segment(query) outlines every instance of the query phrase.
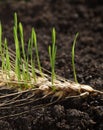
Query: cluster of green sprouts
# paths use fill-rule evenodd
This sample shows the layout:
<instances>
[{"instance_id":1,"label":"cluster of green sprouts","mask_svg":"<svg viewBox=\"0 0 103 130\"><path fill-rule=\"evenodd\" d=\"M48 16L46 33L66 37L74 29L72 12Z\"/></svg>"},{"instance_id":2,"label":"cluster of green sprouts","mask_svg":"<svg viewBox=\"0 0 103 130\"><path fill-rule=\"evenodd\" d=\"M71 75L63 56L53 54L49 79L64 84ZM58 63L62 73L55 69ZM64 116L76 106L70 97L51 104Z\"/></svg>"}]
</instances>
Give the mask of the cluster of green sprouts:
<instances>
[{"instance_id":1,"label":"cluster of green sprouts","mask_svg":"<svg viewBox=\"0 0 103 130\"><path fill-rule=\"evenodd\" d=\"M15 61L13 65L10 54L8 47L8 42L6 38L2 42L2 26L0 22L0 49L1 65L2 66L1 69L3 73L6 73L6 76L9 81L10 76L12 71L15 73L18 83L20 82L18 81L24 81L24 83L27 87L28 81L31 82L31 76L36 85L36 83L38 78L37 77L35 65L35 61L33 58L33 48L35 48L36 60L36 61L38 65L38 69L42 78L44 77L44 74L43 74L41 65L39 55L38 49L37 42L36 34L34 28L32 28L31 36L30 37L28 41L28 45L27 52L25 50L25 43L24 38L23 27L21 22L18 23L17 16L16 12L14 15L14 24L13 31L14 35L15 51ZM51 81L53 90L57 89L56 88L56 86L54 86L54 82L56 78L55 70L56 54L57 50L56 41L56 33L55 28L53 28L52 33L52 45L48 47L49 56L50 60L51 70ZM73 68L74 76L75 81L77 82L75 67L74 60L74 53L75 45L78 34L76 34L72 48L72 64ZM29 69L29 64L31 67L31 72Z\"/></svg>"},{"instance_id":2,"label":"cluster of green sprouts","mask_svg":"<svg viewBox=\"0 0 103 130\"><path fill-rule=\"evenodd\" d=\"M49 49L49 54L51 67L52 79L51 77L52 81L51 80L52 83L53 90L55 90L54 81L56 79L55 68L56 54L57 49L56 44L56 32L54 28L53 27L52 34L52 46L49 46L48 51Z\"/></svg>"},{"instance_id":3,"label":"cluster of green sprouts","mask_svg":"<svg viewBox=\"0 0 103 130\"><path fill-rule=\"evenodd\" d=\"M43 72L42 71L39 57L37 43L36 34L34 28L32 28L31 36L28 42L28 50L27 48L28 52L27 50L28 55L26 55L24 42L23 27L21 23L20 22L18 26L17 21L17 15L15 12L14 19L14 24L15 22L13 30L14 32L14 37L16 52L15 67L15 73L17 74L18 80L21 80L23 78L24 81L30 81L30 77L29 66L28 67L29 63L29 54L30 56L31 69L32 71L32 76L35 82L36 82L35 64L35 61L33 59L32 52L33 47L35 47L36 53L36 57L38 65L38 67L40 71L41 76L43 76ZM19 41L18 35L18 31L19 29L19 35L20 39ZM21 51L22 52L23 58L21 55ZM22 49L20 52L20 46ZM21 46L20 45L21 42Z\"/></svg>"}]
</instances>

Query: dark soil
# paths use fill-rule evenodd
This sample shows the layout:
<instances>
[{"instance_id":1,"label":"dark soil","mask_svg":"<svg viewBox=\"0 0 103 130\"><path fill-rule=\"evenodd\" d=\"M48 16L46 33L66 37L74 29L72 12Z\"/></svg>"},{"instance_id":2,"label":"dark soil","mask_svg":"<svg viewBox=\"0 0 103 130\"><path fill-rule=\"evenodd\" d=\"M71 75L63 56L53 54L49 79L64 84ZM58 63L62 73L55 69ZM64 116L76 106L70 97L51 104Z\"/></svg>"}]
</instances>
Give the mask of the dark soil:
<instances>
[{"instance_id":1,"label":"dark soil","mask_svg":"<svg viewBox=\"0 0 103 130\"><path fill-rule=\"evenodd\" d=\"M71 65L71 48L75 34L79 31L79 36L76 48L76 55L75 59L76 65L77 75L79 83L87 84L91 86L95 89L103 91L103 4L102 0L95 0L93 3L93 0L67 0L37 0L29 0L26 2L22 0L14 1L7 0L0 2L0 19L3 25L3 30L4 34L8 39L10 47L12 48L14 47L13 40L13 35L12 31L13 27L13 15L15 11L18 13L18 19L22 22L24 26L25 39L26 43L30 35L31 29L34 26L37 34L40 56L42 66L48 70L50 70L50 66L48 54L48 45L51 44L51 33L52 27L55 27L57 32L57 48L56 73L61 76L71 80L73 80L73 73ZM46 107L40 107L39 109L35 109L35 105L44 103L45 101L41 101L36 104L31 103L26 105L17 107L10 105L4 108L0 107L0 130L103 130L103 96L97 95L91 95L85 98L70 99L63 101L59 102L51 106ZM8 93L13 93L14 90L0 89L0 95L4 95ZM13 114L11 115L26 111L26 113L9 117L8 115ZM11 100L9 97L4 100L0 100L0 103L4 101ZM18 98L25 98L22 96ZM1 116L8 116L4 118Z\"/></svg>"}]
</instances>

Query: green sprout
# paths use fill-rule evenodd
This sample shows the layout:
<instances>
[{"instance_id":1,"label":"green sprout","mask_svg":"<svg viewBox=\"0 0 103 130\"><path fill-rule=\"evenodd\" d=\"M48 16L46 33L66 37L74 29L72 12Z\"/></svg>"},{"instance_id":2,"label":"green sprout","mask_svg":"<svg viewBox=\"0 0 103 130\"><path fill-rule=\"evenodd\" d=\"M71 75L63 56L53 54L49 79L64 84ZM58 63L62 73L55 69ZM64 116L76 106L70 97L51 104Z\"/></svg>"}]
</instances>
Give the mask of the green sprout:
<instances>
[{"instance_id":1,"label":"green sprout","mask_svg":"<svg viewBox=\"0 0 103 130\"><path fill-rule=\"evenodd\" d=\"M20 39L21 44L22 48L22 52L24 60L26 63L26 58L24 46L24 38L23 31L23 27L21 23L19 23L19 27ZM22 77L24 81L27 81L28 80L27 76L27 72L25 71L27 71L25 66L28 66L24 64L27 64L25 63L23 63L22 66Z\"/></svg>"},{"instance_id":2,"label":"green sprout","mask_svg":"<svg viewBox=\"0 0 103 130\"><path fill-rule=\"evenodd\" d=\"M6 71L5 72L9 70L10 68L9 56L7 46L7 39L5 38L3 46L2 43L2 25L0 21L0 54L2 61L2 71Z\"/></svg>"},{"instance_id":3,"label":"green sprout","mask_svg":"<svg viewBox=\"0 0 103 130\"><path fill-rule=\"evenodd\" d=\"M28 63L29 65L28 61L28 57L26 58L25 50L24 46L25 48L24 41L23 28L22 24L20 22L19 24L19 28L20 36L20 40L22 48L23 60L24 58L25 63L21 64L23 65L22 68L22 72L23 70L22 75L22 76L25 82L26 80L26 83L29 79L30 81L30 76L28 68Z\"/></svg>"},{"instance_id":4,"label":"green sprout","mask_svg":"<svg viewBox=\"0 0 103 130\"><path fill-rule=\"evenodd\" d=\"M35 62L33 62L33 56L32 52L33 44L33 33L31 33L31 39L29 39L28 44L28 52L30 55L31 69L33 78L36 84L36 77L35 66ZM42 73L42 72L41 71L41 73Z\"/></svg>"},{"instance_id":5,"label":"green sprout","mask_svg":"<svg viewBox=\"0 0 103 130\"><path fill-rule=\"evenodd\" d=\"M80 33L76 33L73 43L72 50L72 65L74 78L75 82L78 83L76 72L75 63L75 49L77 38L79 34Z\"/></svg>"},{"instance_id":6,"label":"green sprout","mask_svg":"<svg viewBox=\"0 0 103 130\"><path fill-rule=\"evenodd\" d=\"M52 46L49 46L48 50L49 48L49 54L51 67L51 76L52 82L51 80L52 84L53 90L55 90L54 81L56 79L55 68L56 54L57 49L56 44L56 33L55 28L53 28L52 33Z\"/></svg>"},{"instance_id":7,"label":"green sprout","mask_svg":"<svg viewBox=\"0 0 103 130\"><path fill-rule=\"evenodd\" d=\"M6 75L6 79L8 76L10 78L11 65L10 61L10 57L7 44L7 39L5 38L3 46L3 49L1 44L2 51L0 57L1 55L2 67L2 72L4 73L5 71Z\"/></svg>"},{"instance_id":8,"label":"green sprout","mask_svg":"<svg viewBox=\"0 0 103 130\"><path fill-rule=\"evenodd\" d=\"M14 37L15 45L16 53L15 66L15 72L17 76L18 80L21 80L20 65L21 62L20 49L18 37L18 32L17 19L17 15L15 12L14 17L14 28L13 29L14 33Z\"/></svg>"},{"instance_id":9,"label":"green sprout","mask_svg":"<svg viewBox=\"0 0 103 130\"><path fill-rule=\"evenodd\" d=\"M24 60L26 60L26 58L24 46L24 38L23 31L23 27L21 23L19 23L19 29L20 35L20 39L22 47L22 51Z\"/></svg>"},{"instance_id":10,"label":"green sprout","mask_svg":"<svg viewBox=\"0 0 103 130\"><path fill-rule=\"evenodd\" d=\"M43 77L42 67L41 67L39 55L37 44L37 39L36 34L34 28L32 28L32 38L34 45L36 53L36 55L38 66L40 73L41 76Z\"/></svg>"},{"instance_id":11,"label":"green sprout","mask_svg":"<svg viewBox=\"0 0 103 130\"><path fill-rule=\"evenodd\" d=\"M6 56L6 68L8 72L9 77L10 77L11 65L10 66L11 62L10 64L10 58L8 48L7 44L7 40L6 37L4 42L5 46Z\"/></svg>"}]
</instances>

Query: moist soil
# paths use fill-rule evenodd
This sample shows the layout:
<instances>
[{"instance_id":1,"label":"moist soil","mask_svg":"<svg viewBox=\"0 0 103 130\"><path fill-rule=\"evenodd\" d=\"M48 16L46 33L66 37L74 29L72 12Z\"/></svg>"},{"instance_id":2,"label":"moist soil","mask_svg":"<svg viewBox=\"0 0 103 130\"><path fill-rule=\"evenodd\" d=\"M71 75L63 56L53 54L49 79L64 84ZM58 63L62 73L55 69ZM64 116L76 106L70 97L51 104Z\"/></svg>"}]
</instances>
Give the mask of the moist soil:
<instances>
[{"instance_id":1,"label":"moist soil","mask_svg":"<svg viewBox=\"0 0 103 130\"><path fill-rule=\"evenodd\" d=\"M91 0L59 0L41 0L15 1L6 0L0 2L0 19L2 23L3 27L3 37L7 36L9 45L12 49L14 48L13 31L13 16L16 11L18 15L18 20L22 22L24 27L25 42L27 46L27 41L30 35L31 29L33 27L35 28L37 35L41 63L43 67L50 71L50 64L48 54L48 45L50 45L52 40L51 37L51 31L54 26L57 33L57 40L56 42L57 46L56 69L56 73L61 76L69 80L73 80L73 73L71 63L71 49L74 37L77 32L79 32L79 36L77 41L75 55L75 60L78 82L82 84L87 84L98 90L103 91L103 29L103 4L102 0L95 1ZM43 99L33 103L33 98L26 104L19 106L19 102L4 107L0 107L0 130L103 130L103 95L97 94L90 94L89 96L83 97L73 98L58 102L50 106L45 106L47 107L40 106L36 108L37 105L46 104L50 102L50 99L43 100ZM15 92L17 91L13 89L7 89L5 86L0 89L0 94L1 96ZM0 103L10 102L14 97L6 97L0 101ZM24 99L33 94L29 92L25 94L18 97L18 99ZM23 114L17 114L21 112ZM39 97L37 96L35 99Z\"/></svg>"}]
</instances>

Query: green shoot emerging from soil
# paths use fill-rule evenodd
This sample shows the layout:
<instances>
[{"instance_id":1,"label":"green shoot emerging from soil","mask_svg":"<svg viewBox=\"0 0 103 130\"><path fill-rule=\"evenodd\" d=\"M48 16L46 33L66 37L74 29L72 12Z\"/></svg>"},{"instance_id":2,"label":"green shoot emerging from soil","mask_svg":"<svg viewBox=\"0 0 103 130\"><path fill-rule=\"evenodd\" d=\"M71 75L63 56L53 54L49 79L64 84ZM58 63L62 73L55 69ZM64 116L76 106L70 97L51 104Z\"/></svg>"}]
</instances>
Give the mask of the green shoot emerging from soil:
<instances>
[{"instance_id":1,"label":"green shoot emerging from soil","mask_svg":"<svg viewBox=\"0 0 103 130\"><path fill-rule=\"evenodd\" d=\"M6 61L5 59L6 63L5 64L8 77L10 78L11 65L10 60L8 48L7 43L7 39L5 38L4 42L5 50L5 54L6 52L5 57Z\"/></svg>"},{"instance_id":2,"label":"green shoot emerging from soil","mask_svg":"<svg viewBox=\"0 0 103 130\"><path fill-rule=\"evenodd\" d=\"M52 46L49 46L49 54L51 67L51 72L52 78L51 76L52 80L52 85L54 91L56 89L54 85L54 80L56 79L55 68L56 52L57 48L55 44L56 44L56 32L54 28L53 27L52 34Z\"/></svg>"},{"instance_id":3,"label":"green shoot emerging from soil","mask_svg":"<svg viewBox=\"0 0 103 130\"><path fill-rule=\"evenodd\" d=\"M72 65L74 78L75 82L78 83L76 72L75 63L75 47L78 35L80 34L78 33L77 33L74 39L74 41L72 47Z\"/></svg>"},{"instance_id":4,"label":"green shoot emerging from soil","mask_svg":"<svg viewBox=\"0 0 103 130\"><path fill-rule=\"evenodd\" d=\"M22 79L21 78L20 68L21 60L20 51L20 47L18 37L18 32L17 19L17 15L15 12L14 17L14 29L13 27L14 35L14 39L15 43L16 53L15 66L15 72L17 75L18 80Z\"/></svg>"},{"instance_id":5,"label":"green shoot emerging from soil","mask_svg":"<svg viewBox=\"0 0 103 130\"><path fill-rule=\"evenodd\" d=\"M32 28L32 41L33 41L36 53L36 56L39 70L42 77L43 77L43 75L40 62L39 55L38 51L37 42L36 34L34 28Z\"/></svg>"}]
</instances>

